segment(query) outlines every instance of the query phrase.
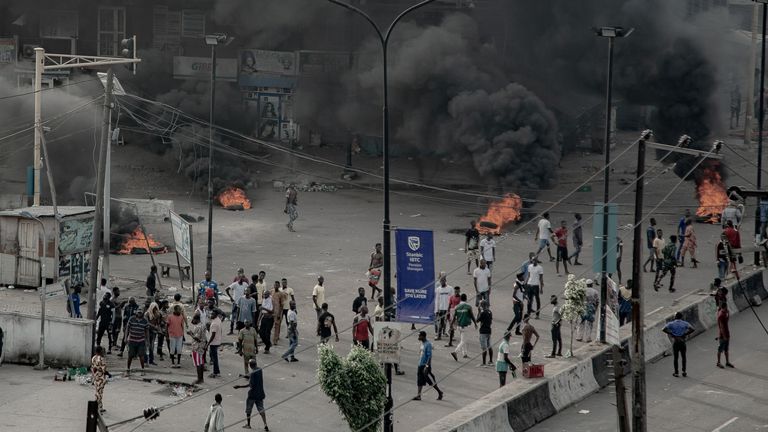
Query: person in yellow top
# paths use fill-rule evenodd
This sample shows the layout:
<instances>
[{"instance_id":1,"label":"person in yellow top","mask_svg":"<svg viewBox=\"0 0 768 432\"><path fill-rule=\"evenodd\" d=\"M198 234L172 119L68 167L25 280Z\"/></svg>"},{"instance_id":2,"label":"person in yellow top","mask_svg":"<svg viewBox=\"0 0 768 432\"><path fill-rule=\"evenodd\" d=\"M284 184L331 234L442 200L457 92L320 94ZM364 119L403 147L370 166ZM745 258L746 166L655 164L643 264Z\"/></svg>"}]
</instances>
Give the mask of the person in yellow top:
<instances>
[{"instance_id":1,"label":"person in yellow top","mask_svg":"<svg viewBox=\"0 0 768 432\"><path fill-rule=\"evenodd\" d=\"M313 302L316 312L318 319L322 314L323 312L321 307L324 302L325 304L325 294L324 279L323 275L318 277L318 282L313 289L312 296Z\"/></svg>"},{"instance_id":2,"label":"person in yellow top","mask_svg":"<svg viewBox=\"0 0 768 432\"><path fill-rule=\"evenodd\" d=\"M281 285L279 281L274 281L274 290L272 293L273 315L274 320L273 331L273 337L272 344L277 345L279 340L282 317L283 305L287 303L287 296L281 289Z\"/></svg>"}]
</instances>

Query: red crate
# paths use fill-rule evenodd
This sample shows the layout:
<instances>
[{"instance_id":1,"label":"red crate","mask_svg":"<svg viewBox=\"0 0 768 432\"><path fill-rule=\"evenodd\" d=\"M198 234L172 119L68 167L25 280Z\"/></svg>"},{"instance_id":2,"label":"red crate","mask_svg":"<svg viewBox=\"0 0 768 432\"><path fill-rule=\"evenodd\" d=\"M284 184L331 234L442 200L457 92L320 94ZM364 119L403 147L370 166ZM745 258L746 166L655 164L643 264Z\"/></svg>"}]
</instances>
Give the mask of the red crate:
<instances>
[{"instance_id":1,"label":"red crate","mask_svg":"<svg viewBox=\"0 0 768 432\"><path fill-rule=\"evenodd\" d=\"M544 376L544 364L529 364L523 367L523 376L526 378L539 378Z\"/></svg>"}]
</instances>

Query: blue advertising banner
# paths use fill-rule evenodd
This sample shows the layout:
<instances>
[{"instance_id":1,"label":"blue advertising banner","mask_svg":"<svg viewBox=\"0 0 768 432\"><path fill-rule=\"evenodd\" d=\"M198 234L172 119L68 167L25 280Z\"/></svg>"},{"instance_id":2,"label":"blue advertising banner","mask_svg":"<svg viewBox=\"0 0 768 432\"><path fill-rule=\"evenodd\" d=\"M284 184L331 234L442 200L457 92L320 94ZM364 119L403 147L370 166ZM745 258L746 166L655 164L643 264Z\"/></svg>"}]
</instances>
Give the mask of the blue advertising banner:
<instances>
[{"instance_id":1,"label":"blue advertising banner","mask_svg":"<svg viewBox=\"0 0 768 432\"><path fill-rule=\"evenodd\" d=\"M395 233L397 279L397 300L396 315L397 321L404 322L430 324L434 319L434 294L435 280L433 232L428 230L397 229Z\"/></svg>"}]
</instances>

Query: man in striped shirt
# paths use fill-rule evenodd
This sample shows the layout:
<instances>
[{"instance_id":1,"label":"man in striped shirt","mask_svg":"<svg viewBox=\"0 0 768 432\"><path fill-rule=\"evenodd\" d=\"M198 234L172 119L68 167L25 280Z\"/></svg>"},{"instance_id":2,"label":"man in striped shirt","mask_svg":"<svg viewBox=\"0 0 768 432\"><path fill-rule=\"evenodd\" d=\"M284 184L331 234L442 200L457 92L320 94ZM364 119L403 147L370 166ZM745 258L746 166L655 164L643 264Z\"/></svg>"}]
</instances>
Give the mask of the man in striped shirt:
<instances>
[{"instance_id":1,"label":"man in striped shirt","mask_svg":"<svg viewBox=\"0 0 768 432\"><path fill-rule=\"evenodd\" d=\"M128 356L126 377L130 374L132 359L138 356L141 366L141 375L145 375L144 353L145 355L145 343L148 337L149 323L140 309L135 311L134 317L130 318L126 327L128 346Z\"/></svg>"}]
</instances>

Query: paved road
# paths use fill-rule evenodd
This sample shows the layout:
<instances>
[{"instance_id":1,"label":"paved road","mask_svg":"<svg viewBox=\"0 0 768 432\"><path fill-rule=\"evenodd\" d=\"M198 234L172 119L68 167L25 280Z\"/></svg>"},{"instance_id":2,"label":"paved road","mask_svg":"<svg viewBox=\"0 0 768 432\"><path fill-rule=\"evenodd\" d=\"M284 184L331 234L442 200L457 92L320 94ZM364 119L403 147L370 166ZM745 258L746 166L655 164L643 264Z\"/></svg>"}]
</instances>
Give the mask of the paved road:
<instances>
[{"instance_id":1,"label":"paved road","mask_svg":"<svg viewBox=\"0 0 768 432\"><path fill-rule=\"evenodd\" d=\"M768 337L753 314L748 310L731 317L731 360L736 369L719 369L715 367L717 329L712 329L698 336L688 343L688 378L676 378L672 376L672 357L666 357L647 368L648 413L648 431L659 432L732 432L768 430L768 412L764 409L768 402L768 373L764 370L768 360ZM615 432L617 428L614 392L607 388L531 429L530 432L610 432ZM763 322L768 323L768 307L755 308Z\"/></svg>"}]
</instances>

